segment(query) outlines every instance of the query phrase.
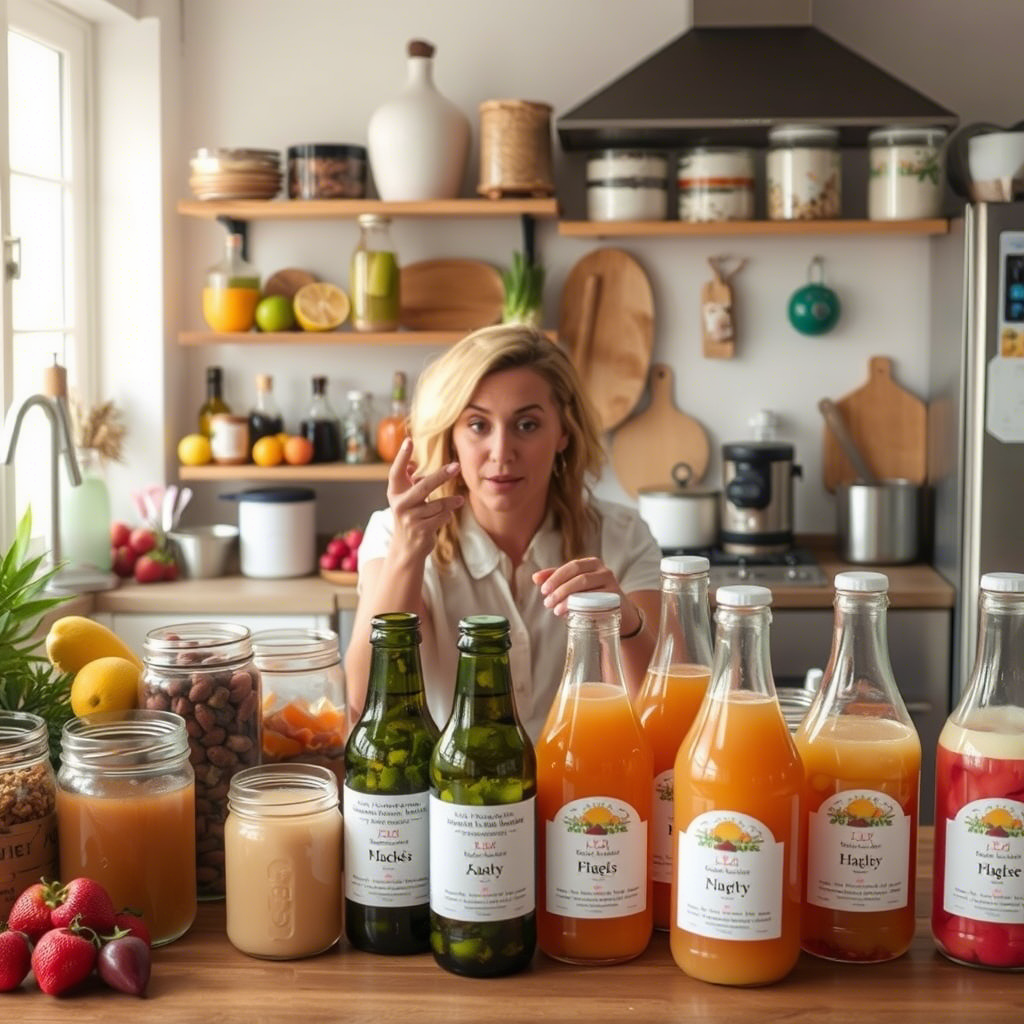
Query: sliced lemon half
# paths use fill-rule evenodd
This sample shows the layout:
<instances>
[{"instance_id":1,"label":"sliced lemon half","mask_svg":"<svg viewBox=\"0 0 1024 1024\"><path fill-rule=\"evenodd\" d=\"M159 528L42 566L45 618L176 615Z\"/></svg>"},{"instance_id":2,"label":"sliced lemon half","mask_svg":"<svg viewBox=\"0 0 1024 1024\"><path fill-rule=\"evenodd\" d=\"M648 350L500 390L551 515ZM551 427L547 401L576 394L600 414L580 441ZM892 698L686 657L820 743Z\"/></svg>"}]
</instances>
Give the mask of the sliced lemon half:
<instances>
[{"instance_id":1,"label":"sliced lemon half","mask_svg":"<svg viewBox=\"0 0 1024 1024\"><path fill-rule=\"evenodd\" d=\"M293 307L296 319L303 330L323 332L335 329L341 326L348 317L350 310L349 298L341 288L328 282L312 282L301 287L295 294L293 301Z\"/></svg>"}]
</instances>

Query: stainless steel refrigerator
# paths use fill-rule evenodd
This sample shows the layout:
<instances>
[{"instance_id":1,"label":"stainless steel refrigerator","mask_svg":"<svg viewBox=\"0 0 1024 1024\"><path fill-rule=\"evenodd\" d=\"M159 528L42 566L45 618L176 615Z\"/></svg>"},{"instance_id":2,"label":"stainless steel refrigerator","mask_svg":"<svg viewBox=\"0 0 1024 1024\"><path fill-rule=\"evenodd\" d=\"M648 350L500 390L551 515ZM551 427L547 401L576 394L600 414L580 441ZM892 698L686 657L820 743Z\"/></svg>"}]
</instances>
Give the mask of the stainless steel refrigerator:
<instances>
[{"instance_id":1,"label":"stainless steel refrigerator","mask_svg":"<svg viewBox=\"0 0 1024 1024\"><path fill-rule=\"evenodd\" d=\"M929 415L929 477L934 505L934 565L956 588L957 597L953 620L952 702L956 701L969 675L976 646L978 582L983 571L1024 571L1024 202L966 205L963 217L952 220L950 235L934 238L931 245L931 341Z\"/></svg>"}]
</instances>

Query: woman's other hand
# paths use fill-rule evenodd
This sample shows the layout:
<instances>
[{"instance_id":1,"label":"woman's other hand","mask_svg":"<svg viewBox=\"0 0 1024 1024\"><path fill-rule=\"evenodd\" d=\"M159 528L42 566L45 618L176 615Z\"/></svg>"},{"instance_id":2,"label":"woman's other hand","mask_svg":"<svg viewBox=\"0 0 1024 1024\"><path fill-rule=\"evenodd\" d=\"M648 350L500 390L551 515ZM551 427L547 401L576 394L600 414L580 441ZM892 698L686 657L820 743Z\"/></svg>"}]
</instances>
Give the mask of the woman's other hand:
<instances>
[{"instance_id":1,"label":"woman's other hand","mask_svg":"<svg viewBox=\"0 0 1024 1024\"><path fill-rule=\"evenodd\" d=\"M545 606L551 608L555 615L562 616L566 613L568 597L572 594L593 591L601 591L620 595L623 634L629 634L642 625L639 611L632 601L624 594L614 573L598 557L584 557L569 561L558 567L540 569L534 573L532 579L539 586L544 597Z\"/></svg>"},{"instance_id":2,"label":"woman's other hand","mask_svg":"<svg viewBox=\"0 0 1024 1024\"><path fill-rule=\"evenodd\" d=\"M431 499L430 495L439 487L457 475L460 470L458 462L449 463L427 476L418 475L412 458L412 441L407 438L403 442L389 470L387 496L395 521L393 543L398 543L404 552L425 560L433 548L438 531L465 502L463 495L450 495Z\"/></svg>"}]
</instances>

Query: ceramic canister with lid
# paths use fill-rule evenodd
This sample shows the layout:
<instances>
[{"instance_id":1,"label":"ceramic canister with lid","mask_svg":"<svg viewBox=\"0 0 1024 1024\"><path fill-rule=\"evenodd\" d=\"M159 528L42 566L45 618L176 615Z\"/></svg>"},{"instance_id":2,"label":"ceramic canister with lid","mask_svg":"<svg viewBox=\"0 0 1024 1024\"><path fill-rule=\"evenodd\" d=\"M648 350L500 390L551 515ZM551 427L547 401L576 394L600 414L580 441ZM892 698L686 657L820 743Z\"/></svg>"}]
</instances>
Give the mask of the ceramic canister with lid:
<instances>
[{"instance_id":1,"label":"ceramic canister with lid","mask_svg":"<svg viewBox=\"0 0 1024 1024\"><path fill-rule=\"evenodd\" d=\"M742 147L719 147L705 146L684 151L679 157L677 178L679 219L684 222L708 222L752 219L754 214L754 189L755 175L753 150Z\"/></svg>"},{"instance_id":2,"label":"ceramic canister with lid","mask_svg":"<svg viewBox=\"0 0 1024 1024\"><path fill-rule=\"evenodd\" d=\"M873 130L868 136L869 158L868 215L871 220L897 220L936 217L941 214L943 185L942 164L942 148L947 134L944 128L892 126Z\"/></svg>"},{"instance_id":3,"label":"ceramic canister with lid","mask_svg":"<svg viewBox=\"0 0 1024 1024\"><path fill-rule=\"evenodd\" d=\"M220 497L238 501L239 508L238 517L241 571L243 575L261 578L284 578L308 575L314 571L316 562L315 512L316 506L315 493L311 488L291 487L268 487L251 489Z\"/></svg>"},{"instance_id":4,"label":"ceramic canister with lid","mask_svg":"<svg viewBox=\"0 0 1024 1024\"><path fill-rule=\"evenodd\" d=\"M610 149L592 155L587 161L587 191L588 219L595 221L645 221L666 219L668 213L667 188L667 157L655 152Z\"/></svg>"},{"instance_id":5,"label":"ceramic canister with lid","mask_svg":"<svg viewBox=\"0 0 1024 1024\"><path fill-rule=\"evenodd\" d=\"M770 148L766 158L767 208L769 220L808 220L838 218L841 210L841 161L838 146L839 134L837 129L831 127L793 124L776 126L769 131Z\"/></svg>"}]
</instances>

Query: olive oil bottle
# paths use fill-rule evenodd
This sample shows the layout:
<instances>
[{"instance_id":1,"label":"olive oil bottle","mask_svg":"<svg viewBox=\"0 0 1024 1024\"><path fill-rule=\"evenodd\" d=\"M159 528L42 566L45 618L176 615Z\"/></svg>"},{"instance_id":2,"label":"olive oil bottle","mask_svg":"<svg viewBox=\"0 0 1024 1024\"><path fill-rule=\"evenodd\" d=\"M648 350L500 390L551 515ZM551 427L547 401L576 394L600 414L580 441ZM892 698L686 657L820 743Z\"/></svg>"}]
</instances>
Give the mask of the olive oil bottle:
<instances>
[{"instance_id":1,"label":"olive oil bottle","mask_svg":"<svg viewBox=\"0 0 1024 1024\"><path fill-rule=\"evenodd\" d=\"M453 711L436 745L430 763L430 942L437 963L454 973L477 977L504 975L523 969L531 960L536 946L535 845L536 763L532 745L515 712L509 657L509 623L504 617L477 614L459 622L459 657Z\"/></svg>"},{"instance_id":2,"label":"olive oil bottle","mask_svg":"<svg viewBox=\"0 0 1024 1024\"><path fill-rule=\"evenodd\" d=\"M349 941L360 950L384 954L407 954L425 951L429 945L429 763L438 731L427 709L419 651L420 635L418 615L395 612L375 616L370 624L372 651L366 705L346 744L343 807L344 830L345 928Z\"/></svg>"}]
</instances>

